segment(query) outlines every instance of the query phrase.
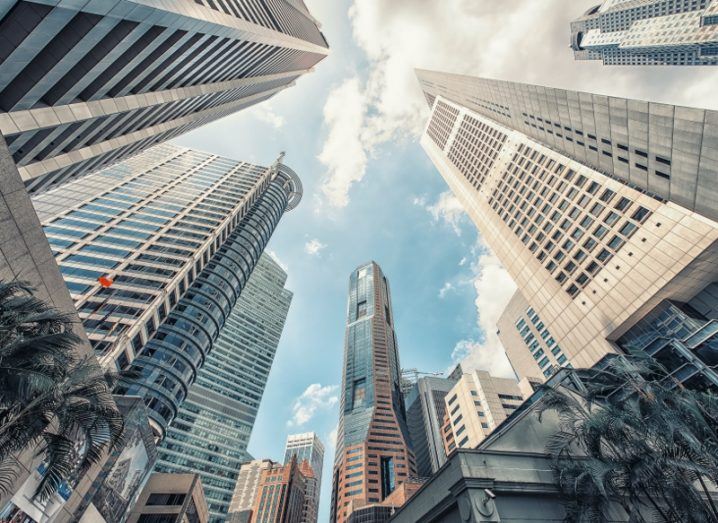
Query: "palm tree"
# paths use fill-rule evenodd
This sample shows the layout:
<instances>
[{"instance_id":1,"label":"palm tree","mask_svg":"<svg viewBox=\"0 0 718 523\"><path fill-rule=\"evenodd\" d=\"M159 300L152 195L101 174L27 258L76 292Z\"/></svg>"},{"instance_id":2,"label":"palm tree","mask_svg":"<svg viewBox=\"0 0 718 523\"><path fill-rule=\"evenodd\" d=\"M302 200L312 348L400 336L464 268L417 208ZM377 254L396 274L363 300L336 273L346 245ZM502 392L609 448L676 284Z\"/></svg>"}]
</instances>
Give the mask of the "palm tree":
<instances>
[{"instance_id":1,"label":"palm tree","mask_svg":"<svg viewBox=\"0 0 718 523\"><path fill-rule=\"evenodd\" d=\"M540 412L553 411L559 415L559 429L548 441L547 450L552 456L556 481L566 500L567 521L605 521L609 519L609 506L621 505L632 521L699 522L718 522L718 513L713 498L718 479L718 400L711 392L687 390L671 378L662 366L647 356L632 355L611 358L604 366L568 372L577 376L578 390L546 386Z\"/></svg>"},{"instance_id":2,"label":"palm tree","mask_svg":"<svg viewBox=\"0 0 718 523\"><path fill-rule=\"evenodd\" d=\"M112 391L117 379L115 375L102 372L94 356L81 356L79 348L80 338L72 332L72 317L59 312L34 296L32 287L22 282L0 283L0 492L9 493L19 473L18 454L29 449L37 449L36 457L42 457L44 472L34 495L44 500L56 492L63 482L70 483L95 463L99 462L107 450L119 444L123 428L123 419L112 398Z\"/></svg>"}]
</instances>

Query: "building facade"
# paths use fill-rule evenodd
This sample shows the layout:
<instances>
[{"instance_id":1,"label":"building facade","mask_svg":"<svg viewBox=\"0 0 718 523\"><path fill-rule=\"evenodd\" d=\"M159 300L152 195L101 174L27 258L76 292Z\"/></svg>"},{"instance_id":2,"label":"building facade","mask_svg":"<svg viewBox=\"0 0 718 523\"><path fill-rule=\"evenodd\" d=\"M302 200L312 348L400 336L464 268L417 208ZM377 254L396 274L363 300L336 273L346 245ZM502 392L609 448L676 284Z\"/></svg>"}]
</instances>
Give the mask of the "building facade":
<instances>
[{"instance_id":1,"label":"building facade","mask_svg":"<svg viewBox=\"0 0 718 523\"><path fill-rule=\"evenodd\" d=\"M318 518L324 457L324 445L314 432L289 435L286 442L285 448L284 465L289 464L293 456L300 464L307 461L312 470L312 478L308 478L306 483L305 504L303 523L316 523Z\"/></svg>"},{"instance_id":2,"label":"building facade","mask_svg":"<svg viewBox=\"0 0 718 523\"><path fill-rule=\"evenodd\" d=\"M294 208L301 198L301 183L293 171L279 162L267 168L178 147L163 144L131 159L42 194L33 201L89 337L102 364L124 369L134 365L144 378L126 386L127 393L147 397L152 426L161 436L187 394L190 386L236 302L273 231L285 211Z\"/></svg>"},{"instance_id":3,"label":"building facade","mask_svg":"<svg viewBox=\"0 0 718 523\"><path fill-rule=\"evenodd\" d=\"M565 90L525 84L420 70L417 74L428 103L433 107L435 98L439 96L485 119L510 131L498 134L537 142L564 157L661 200L670 201L714 220L718 219L718 187L714 182L718 174L718 160L713 152L718 146L718 112ZM487 170L495 161L487 159L466 157L457 150L463 163ZM503 147L479 144L466 150L469 155L475 150L491 156ZM459 118L461 139L481 132L471 130L469 121ZM451 116L447 122L458 122ZM438 113L442 113L444 105L440 105ZM449 154L453 141L447 145ZM449 116L454 109L446 109ZM448 134L439 139L448 140Z\"/></svg>"},{"instance_id":4,"label":"building facade","mask_svg":"<svg viewBox=\"0 0 718 523\"><path fill-rule=\"evenodd\" d=\"M176 522L209 523L209 514L203 491L201 479L198 474L173 474L153 473L150 477L137 502L129 514L126 523Z\"/></svg>"},{"instance_id":5,"label":"building facade","mask_svg":"<svg viewBox=\"0 0 718 523\"><path fill-rule=\"evenodd\" d=\"M314 475L311 468L305 460L301 465L293 457L287 465L275 464L270 468L261 471L261 477L252 511L251 519L252 523L301 523L304 515L306 489L306 480Z\"/></svg>"},{"instance_id":6,"label":"building facade","mask_svg":"<svg viewBox=\"0 0 718 523\"><path fill-rule=\"evenodd\" d=\"M11 36L0 54L0 129L27 189L33 192L47 189L133 155L151 146L266 99L285 88L328 54L327 43L302 1L259 2L236 0L228 3L171 1L159 3L148 0L113 0L79 3L68 0L11 0L0 5L0 32Z\"/></svg>"},{"instance_id":7,"label":"building facade","mask_svg":"<svg viewBox=\"0 0 718 523\"><path fill-rule=\"evenodd\" d=\"M618 118L610 133L591 134L608 125L609 108L620 102L606 99L603 112L581 104L582 129L567 126L575 113L557 102L562 99L595 100L600 97L443 74L418 72L428 100L432 105L432 114L421 144L481 232L483 238L516 282L527 307L513 320L525 344L513 350L526 350L539 365L523 378L546 376L543 371L554 364L588 368L618 347L612 342L666 298L685 302L718 278L718 224L710 218L718 211L715 195L702 187L709 183L716 190L710 159L694 147L692 155L682 151L694 146L691 136L703 135L711 144L716 130L705 126L716 114L699 110L704 120L694 128L698 135L687 133L676 117L694 112L668 106L674 117L661 120L675 132L669 145L657 134L651 146L641 150L654 168L657 149L674 150L670 185L661 185L661 175L627 180L612 169L599 170L594 161L579 162L588 148L592 136L607 143L600 153L613 167L624 162L610 160L629 142L632 166L635 162L632 124L627 137L618 138L627 121ZM687 200L678 197L683 186L697 192ZM623 99L623 106L639 107L641 103ZM694 165L693 175L685 177L687 163ZM538 136L553 136L553 144L539 140ZM677 188L666 199L664 189ZM652 129L657 121L650 118L647 127ZM547 342L534 344L537 335ZM555 98L548 107L548 94ZM557 116L548 117L555 108Z\"/></svg>"},{"instance_id":8,"label":"building facade","mask_svg":"<svg viewBox=\"0 0 718 523\"><path fill-rule=\"evenodd\" d=\"M456 383L456 380L430 376L428 377L420 377L412 389L406 397L407 421L413 451L415 455L418 477L429 477L439 469L446 460L446 455L442 430L442 425L446 411L445 398L448 393Z\"/></svg>"},{"instance_id":9,"label":"building facade","mask_svg":"<svg viewBox=\"0 0 718 523\"><path fill-rule=\"evenodd\" d=\"M371 262L357 268L350 276L340 414L334 468L331 513L331 521L343 523L349 515L349 506L357 508L367 504L380 502L392 493L399 484L416 475L416 468L406 421L401 385L401 372L388 282L377 263Z\"/></svg>"},{"instance_id":10,"label":"building facade","mask_svg":"<svg viewBox=\"0 0 718 523\"><path fill-rule=\"evenodd\" d=\"M519 407L525 399L515 379L497 378L485 371L477 370L470 373L464 374L446 395L444 401L452 433L452 438L457 448L474 448Z\"/></svg>"},{"instance_id":11,"label":"building facade","mask_svg":"<svg viewBox=\"0 0 718 523\"><path fill-rule=\"evenodd\" d=\"M601 60L608 65L718 65L718 2L711 0L686 1L652 0L637 2L629 0L604 0L601 4L594 6L571 24L571 46L577 60Z\"/></svg>"},{"instance_id":12,"label":"building facade","mask_svg":"<svg viewBox=\"0 0 718 523\"><path fill-rule=\"evenodd\" d=\"M267 459L262 460L254 460L246 462L241 465L235 486L227 520L230 523L249 523L251 518L252 510L262 476L262 471L270 469L275 466L275 463Z\"/></svg>"},{"instance_id":13,"label":"building facade","mask_svg":"<svg viewBox=\"0 0 718 523\"><path fill-rule=\"evenodd\" d=\"M287 277L285 272L266 252L261 257L205 361L187 395L160 448L156 469L160 472L196 472L201 476L212 521L223 521L228 512L241 464L248 459L247 446L287 315L293 294L284 287Z\"/></svg>"}]
</instances>

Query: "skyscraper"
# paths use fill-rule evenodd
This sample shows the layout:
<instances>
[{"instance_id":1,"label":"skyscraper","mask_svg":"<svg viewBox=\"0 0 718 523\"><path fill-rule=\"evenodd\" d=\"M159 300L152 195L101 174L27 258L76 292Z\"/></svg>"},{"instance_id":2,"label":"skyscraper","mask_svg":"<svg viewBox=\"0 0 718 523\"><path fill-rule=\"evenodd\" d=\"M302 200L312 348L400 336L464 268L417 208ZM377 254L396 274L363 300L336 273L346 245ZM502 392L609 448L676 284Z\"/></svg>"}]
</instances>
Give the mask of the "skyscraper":
<instances>
[{"instance_id":1,"label":"skyscraper","mask_svg":"<svg viewBox=\"0 0 718 523\"><path fill-rule=\"evenodd\" d=\"M538 363L526 377L542 377L552 373L554 364L588 367L619 348L614 342L665 298L684 302L718 279L718 224L710 218L718 215L713 146L718 128L712 123L718 116L715 112L679 108L515 84L420 71L418 75L433 111L421 144L481 232L483 238L513 277L524 300L511 327L519 330L523 345L508 351L522 350ZM672 165L668 179L654 172L664 160ZM650 146L638 146L637 128L651 137ZM631 160L628 175L617 170L625 156ZM619 108L631 108L628 119L611 116ZM692 140L701 135L705 140L700 147ZM670 128L674 131L671 141L663 139ZM532 368L524 357L519 367ZM701 116L691 125L688 116ZM647 169L633 170L636 163Z\"/></svg>"},{"instance_id":2,"label":"skyscraper","mask_svg":"<svg viewBox=\"0 0 718 523\"><path fill-rule=\"evenodd\" d=\"M380 502L409 477L416 475L416 467L410 443L400 382L401 375L398 349L394 327L389 284L377 263L370 262L357 268L350 277L341 401L334 469L331 521L344 522L348 518L348 505L357 508L370 503Z\"/></svg>"},{"instance_id":3,"label":"skyscraper","mask_svg":"<svg viewBox=\"0 0 718 523\"><path fill-rule=\"evenodd\" d=\"M606 65L718 65L718 3L714 0L681 1L647 0L639 2L631 0L604 0L571 24L571 45L577 60L601 59Z\"/></svg>"},{"instance_id":4,"label":"skyscraper","mask_svg":"<svg viewBox=\"0 0 718 523\"><path fill-rule=\"evenodd\" d=\"M430 107L438 96L542 145L565 157L637 190L697 212L713 220L718 220L718 160L714 152L718 145L718 111L714 111L605 96L525 84L428 71L417 71L420 82ZM468 165L488 166L485 160L464 158ZM443 128L437 138L442 141L450 138ZM439 131L437 122L429 132ZM460 129L465 134L468 123ZM482 147L485 153L491 152L487 147ZM452 116L446 123L455 121Z\"/></svg>"},{"instance_id":5,"label":"skyscraper","mask_svg":"<svg viewBox=\"0 0 718 523\"><path fill-rule=\"evenodd\" d=\"M299 464L294 456L287 465L282 465L278 463L267 469L262 470L260 474L260 482L252 509L251 523L302 523L305 505L306 485L307 480L313 478L313 471L306 460Z\"/></svg>"},{"instance_id":6,"label":"skyscraper","mask_svg":"<svg viewBox=\"0 0 718 523\"><path fill-rule=\"evenodd\" d=\"M416 458L417 472L420 477L429 477L439 469L446 460L442 432L442 424L446 410L444 398L456 383L454 379L435 377L428 377L420 377L406 398L407 421L413 449Z\"/></svg>"},{"instance_id":7,"label":"skyscraper","mask_svg":"<svg viewBox=\"0 0 718 523\"><path fill-rule=\"evenodd\" d=\"M522 404L525 399L516 380L496 377L485 371L477 370L470 373L464 374L445 397L445 404L453 434L452 438L457 448L474 448L484 439Z\"/></svg>"},{"instance_id":8,"label":"skyscraper","mask_svg":"<svg viewBox=\"0 0 718 523\"><path fill-rule=\"evenodd\" d=\"M228 523L249 523L251 518L252 510L257 493L261 480L263 470L267 470L272 468L276 465L272 460L266 459L261 460L254 460L243 463L240 468L229 510Z\"/></svg>"},{"instance_id":9,"label":"skyscraper","mask_svg":"<svg viewBox=\"0 0 718 523\"><path fill-rule=\"evenodd\" d=\"M171 0L160 3L149 0L110 0L78 3L67 0L8 0L0 5L0 32L8 37L0 54L0 130L29 191L40 191L103 167L199 126L266 99L285 88L328 54L328 44L301 0L280 0L269 2L234 0L228 2Z\"/></svg>"},{"instance_id":10,"label":"skyscraper","mask_svg":"<svg viewBox=\"0 0 718 523\"><path fill-rule=\"evenodd\" d=\"M36 197L35 204L89 336L103 364L126 368L134 364L144 378L128 386L129 393L147 398L152 426L161 436L187 393L279 220L285 212L297 205L301 197L301 183L292 170L280 163L264 167L164 144L125 161Z\"/></svg>"},{"instance_id":11,"label":"skyscraper","mask_svg":"<svg viewBox=\"0 0 718 523\"><path fill-rule=\"evenodd\" d=\"M320 499L321 484L324 456L324 446L316 434L312 432L307 433L295 434L288 436L285 448L284 464L288 465L294 455L296 459L299 464L306 460L313 470L313 478L307 480L305 496L305 506L303 519L303 523L315 523L317 522Z\"/></svg>"},{"instance_id":12,"label":"skyscraper","mask_svg":"<svg viewBox=\"0 0 718 523\"><path fill-rule=\"evenodd\" d=\"M288 275L266 252L261 257L206 359L168 431L165 439L160 447L156 470L169 473L196 472L201 476L212 521L223 521L228 512L241 464L248 459L247 447L293 294L284 287Z\"/></svg>"}]
</instances>

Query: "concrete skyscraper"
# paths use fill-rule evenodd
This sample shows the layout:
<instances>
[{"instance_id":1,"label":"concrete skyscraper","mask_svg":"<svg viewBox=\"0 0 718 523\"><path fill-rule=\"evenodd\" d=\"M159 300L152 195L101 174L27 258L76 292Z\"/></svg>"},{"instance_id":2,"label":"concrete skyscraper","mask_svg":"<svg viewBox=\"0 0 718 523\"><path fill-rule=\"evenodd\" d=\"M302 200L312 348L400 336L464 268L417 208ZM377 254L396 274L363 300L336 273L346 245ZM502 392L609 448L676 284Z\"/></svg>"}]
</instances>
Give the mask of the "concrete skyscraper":
<instances>
[{"instance_id":1,"label":"concrete skyscraper","mask_svg":"<svg viewBox=\"0 0 718 523\"><path fill-rule=\"evenodd\" d=\"M8 35L0 53L0 129L28 191L39 191L83 175L197 127L267 99L288 86L328 54L328 44L301 0L252 1L232 0L228 2L172 0L159 3L152 0L109 0L77 3L71 0L7 0L0 5L0 33Z\"/></svg>"},{"instance_id":2,"label":"concrete skyscraper","mask_svg":"<svg viewBox=\"0 0 718 523\"><path fill-rule=\"evenodd\" d=\"M631 0L605 0L600 4L596 5L571 24L571 46L578 60L598 59L609 65L718 65L718 0L645 0L638 2Z\"/></svg>"},{"instance_id":3,"label":"concrete skyscraper","mask_svg":"<svg viewBox=\"0 0 718 523\"><path fill-rule=\"evenodd\" d=\"M223 521L228 512L241 464L248 460L247 447L293 294L284 287L288 275L266 252L261 257L219 335L203 366L198 372L196 382L190 386L188 394L158 451L157 471L174 473L195 472L201 476L212 521Z\"/></svg>"},{"instance_id":4,"label":"concrete skyscraper","mask_svg":"<svg viewBox=\"0 0 718 523\"><path fill-rule=\"evenodd\" d=\"M347 519L350 505L355 508L382 501L394 491L399 484L416 475L416 467L410 443L401 389L401 372L388 282L378 265L372 261L357 268L350 276L340 412L334 468L331 513L331 521L343 523Z\"/></svg>"},{"instance_id":5,"label":"concrete skyscraper","mask_svg":"<svg viewBox=\"0 0 718 523\"><path fill-rule=\"evenodd\" d=\"M130 386L126 392L146 397L153 427L161 436L179 407L236 302L273 231L285 211L294 208L301 198L301 183L291 169L279 163L267 168L174 146L163 144L125 161L42 194L34 200L44 228L96 352L103 364L125 369L134 364L144 378Z\"/></svg>"},{"instance_id":6,"label":"concrete skyscraper","mask_svg":"<svg viewBox=\"0 0 718 523\"><path fill-rule=\"evenodd\" d=\"M429 477L439 469L446 460L442 434L442 423L446 412L445 397L456 383L456 379L429 376L419 378L409 393L406 397L406 406L408 426L417 465L417 472L420 477Z\"/></svg>"},{"instance_id":7,"label":"concrete skyscraper","mask_svg":"<svg viewBox=\"0 0 718 523\"><path fill-rule=\"evenodd\" d=\"M544 379L560 365L588 367L619 348L615 342L665 299L686 302L718 279L718 223L712 220L718 215L718 159L715 154L718 132L718 113L426 71L419 71L419 79L433 111L421 144L490 246L516 282L521 296L509 304L517 316L502 324L500 335L504 341L507 328L516 330L521 343L506 342L507 352L518 376Z\"/></svg>"},{"instance_id":8,"label":"concrete skyscraper","mask_svg":"<svg viewBox=\"0 0 718 523\"><path fill-rule=\"evenodd\" d=\"M295 434L288 436L285 448L284 464L288 466L293 456L296 457L297 462L301 463L306 460L313 470L313 478L307 478L307 482L305 492L305 506L303 519L303 523L315 523L317 522L320 499L322 472L324 459L324 446L316 434L312 432L307 433Z\"/></svg>"}]
</instances>

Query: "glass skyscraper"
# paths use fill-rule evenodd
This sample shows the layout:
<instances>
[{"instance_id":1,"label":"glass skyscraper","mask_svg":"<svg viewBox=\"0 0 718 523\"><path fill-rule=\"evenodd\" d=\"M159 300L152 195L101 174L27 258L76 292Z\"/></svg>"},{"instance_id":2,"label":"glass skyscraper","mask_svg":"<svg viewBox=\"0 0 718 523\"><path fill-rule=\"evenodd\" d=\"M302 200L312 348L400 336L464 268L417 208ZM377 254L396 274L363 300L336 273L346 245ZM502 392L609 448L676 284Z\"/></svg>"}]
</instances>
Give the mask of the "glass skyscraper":
<instances>
[{"instance_id":1,"label":"glass skyscraper","mask_svg":"<svg viewBox=\"0 0 718 523\"><path fill-rule=\"evenodd\" d=\"M125 161L37 196L34 203L89 337L102 363L124 369L132 366L145 377L127 386L129 393L147 397L152 427L161 435L175 414L253 269L284 211L294 208L301 198L301 183L292 170L280 163L264 167L164 144Z\"/></svg>"},{"instance_id":2,"label":"glass skyscraper","mask_svg":"<svg viewBox=\"0 0 718 523\"><path fill-rule=\"evenodd\" d=\"M0 3L0 34L7 35L0 52L0 129L26 188L34 192L48 189L128 157L188 131L262 101L287 88L328 54L328 44L302 0L196 0L108 0L81 2L66 0L7 0Z\"/></svg>"},{"instance_id":3,"label":"glass skyscraper","mask_svg":"<svg viewBox=\"0 0 718 523\"><path fill-rule=\"evenodd\" d=\"M284 464L288 465L294 455L299 464L306 460L312 468L314 478L307 478L305 497L305 505L302 523L317 523L321 486L322 471L324 459L324 446L316 434L312 432L307 433L295 434L288 436L285 448Z\"/></svg>"},{"instance_id":4,"label":"glass skyscraper","mask_svg":"<svg viewBox=\"0 0 718 523\"><path fill-rule=\"evenodd\" d=\"M384 500L400 484L416 474L416 465L411 448L401 387L401 370L388 282L378 264L371 262L357 268L350 277L340 413L335 457L331 512L332 522L345 522L350 512L349 504L354 508Z\"/></svg>"},{"instance_id":5,"label":"glass skyscraper","mask_svg":"<svg viewBox=\"0 0 718 523\"><path fill-rule=\"evenodd\" d=\"M156 470L160 472L195 472L200 475L213 521L223 521L228 512L241 464L251 458L247 453L247 446L292 298L292 293L284 287L288 275L268 254L263 254L248 281L217 339L178 413L171 425L160 448Z\"/></svg>"}]
</instances>

